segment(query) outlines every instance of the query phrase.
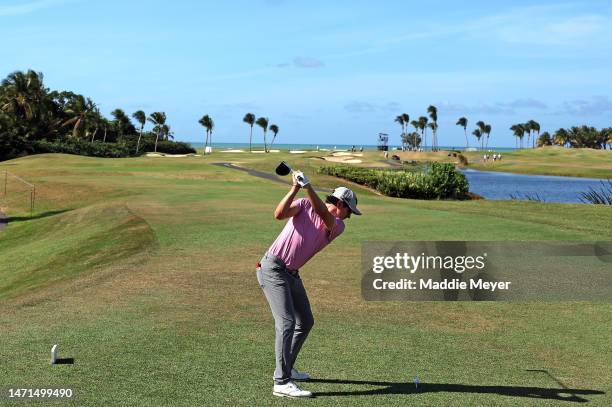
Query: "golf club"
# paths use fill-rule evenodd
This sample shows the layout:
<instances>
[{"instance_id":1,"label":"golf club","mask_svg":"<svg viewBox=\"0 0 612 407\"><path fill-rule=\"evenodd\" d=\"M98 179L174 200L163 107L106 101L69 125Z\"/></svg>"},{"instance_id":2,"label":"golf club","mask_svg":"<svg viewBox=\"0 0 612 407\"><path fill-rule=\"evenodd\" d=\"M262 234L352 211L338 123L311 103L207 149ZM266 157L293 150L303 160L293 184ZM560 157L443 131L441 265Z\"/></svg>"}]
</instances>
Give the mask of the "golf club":
<instances>
[{"instance_id":1,"label":"golf club","mask_svg":"<svg viewBox=\"0 0 612 407\"><path fill-rule=\"evenodd\" d=\"M291 173L295 172L286 162L282 161L281 161L279 165L277 166L275 170L276 174L281 176L285 176ZM299 181L303 181L303 180L299 175L298 178Z\"/></svg>"},{"instance_id":2,"label":"golf club","mask_svg":"<svg viewBox=\"0 0 612 407\"><path fill-rule=\"evenodd\" d=\"M275 171L277 175L284 176L288 175L289 173L293 172L293 171L289 165L285 162L283 161L282 160L278 166L277 166Z\"/></svg>"}]
</instances>

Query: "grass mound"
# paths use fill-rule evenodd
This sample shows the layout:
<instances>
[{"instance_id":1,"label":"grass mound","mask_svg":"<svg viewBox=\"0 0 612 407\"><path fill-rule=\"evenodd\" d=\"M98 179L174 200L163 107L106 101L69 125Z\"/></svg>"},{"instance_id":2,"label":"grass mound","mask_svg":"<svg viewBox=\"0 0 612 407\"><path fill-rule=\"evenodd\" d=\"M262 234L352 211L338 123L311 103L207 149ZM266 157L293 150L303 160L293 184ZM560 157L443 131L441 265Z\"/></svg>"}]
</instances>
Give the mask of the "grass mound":
<instances>
[{"instance_id":1,"label":"grass mound","mask_svg":"<svg viewBox=\"0 0 612 407\"><path fill-rule=\"evenodd\" d=\"M0 236L0 299L14 297L32 290L74 277L114 263L146 250L155 244L155 235L147 223L141 218L135 215L124 205L117 204L111 205L106 204L92 206L28 221L15 221Z\"/></svg>"}]
</instances>

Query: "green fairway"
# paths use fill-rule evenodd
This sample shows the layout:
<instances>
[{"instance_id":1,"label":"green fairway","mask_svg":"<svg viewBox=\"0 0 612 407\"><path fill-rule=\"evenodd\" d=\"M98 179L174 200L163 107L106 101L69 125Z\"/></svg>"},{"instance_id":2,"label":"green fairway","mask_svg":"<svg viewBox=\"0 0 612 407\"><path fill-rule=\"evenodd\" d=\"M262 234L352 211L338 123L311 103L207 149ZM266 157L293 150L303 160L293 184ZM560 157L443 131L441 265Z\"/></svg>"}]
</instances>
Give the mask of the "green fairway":
<instances>
[{"instance_id":1,"label":"green fairway","mask_svg":"<svg viewBox=\"0 0 612 407\"><path fill-rule=\"evenodd\" d=\"M469 168L488 171L498 171L529 174L597 178L607 179L612 177L612 150L603 150L551 147L519 150L509 152L502 152L502 161L492 161L493 152L500 153L493 148L489 154L491 158L485 163L483 159L484 151L463 152L467 159ZM398 155L402 160L422 162L433 161L459 163L458 158L450 156L448 151L430 152L410 152L392 151L389 155ZM362 156L358 157L362 162L354 165L367 166L383 166L387 163L393 164L393 160L384 160L383 153L367 151Z\"/></svg>"},{"instance_id":2,"label":"green fairway","mask_svg":"<svg viewBox=\"0 0 612 407\"><path fill-rule=\"evenodd\" d=\"M596 406L612 406L612 327L612 304L605 302L502 303L496 302L365 302L360 295L361 243L368 240L612 240L612 207L515 201L427 201L386 198L354 184L364 216L348 219L345 233L300 270L313 308L315 325L296 365L317 379L302 386L318 396L310 401L289 401L271 396L274 365L274 327L270 310L255 277L255 265L285 224L273 219L273 209L289 187L211 163L226 162L271 173L281 159L306 172L316 186L328 188L347 183L316 173L316 167L327 163L315 154L295 155L283 152L266 154L216 153L207 157L101 159L64 155L38 155L0 163L0 171L6 169L37 185L36 211L30 220L26 203L18 202L7 212L13 219L0 234L0 387L68 387L75 390L74 406L106 406L285 405L289 402L328 405L558 406L581 400ZM58 343L61 357L75 357L75 365L49 365L49 350ZM612 169L605 158L592 165L597 176ZM528 151L503 155L509 164L520 158L539 153ZM364 165L385 165L371 152ZM418 376L421 384L416 390L411 380ZM561 161L552 153L551 163Z\"/></svg>"},{"instance_id":3,"label":"green fairway","mask_svg":"<svg viewBox=\"0 0 612 407\"><path fill-rule=\"evenodd\" d=\"M573 148L569 149L558 147L546 147L542 148L520 150L502 154L502 161L493 162L491 158L486 164L482 159L483 153L467 153L471 168L490 171L501 171L532 174L566 176L596 178L612 178L612 150L577 149Z\"/></svg>"}]
</instances>

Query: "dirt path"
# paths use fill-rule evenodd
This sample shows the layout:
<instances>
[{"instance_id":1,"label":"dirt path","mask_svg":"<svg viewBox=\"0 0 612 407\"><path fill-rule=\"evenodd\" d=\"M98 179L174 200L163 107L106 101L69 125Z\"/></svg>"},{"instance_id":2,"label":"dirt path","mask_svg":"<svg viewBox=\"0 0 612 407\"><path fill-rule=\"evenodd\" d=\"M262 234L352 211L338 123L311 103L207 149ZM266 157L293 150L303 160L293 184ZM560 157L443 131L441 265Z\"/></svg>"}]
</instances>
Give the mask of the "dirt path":
<instances>
[{"instance_id":1,"label":"dirt path","mask_svg":"<svg viewBox=\"0 0 612 407\"><path fill-rule=\"evenodd\" d=\"M289 182L281 178L274 174L256 170L244 168L227 162L220 162L218 163L212 163L213 165L220 166L237 170L245 172L250 175L286 185L289 185ZM322 192L329 193L333 191L325 188L318 188L314 187L317 192ZM287 176L286 179L290 179Z\"/></svg>"}]
</instances>

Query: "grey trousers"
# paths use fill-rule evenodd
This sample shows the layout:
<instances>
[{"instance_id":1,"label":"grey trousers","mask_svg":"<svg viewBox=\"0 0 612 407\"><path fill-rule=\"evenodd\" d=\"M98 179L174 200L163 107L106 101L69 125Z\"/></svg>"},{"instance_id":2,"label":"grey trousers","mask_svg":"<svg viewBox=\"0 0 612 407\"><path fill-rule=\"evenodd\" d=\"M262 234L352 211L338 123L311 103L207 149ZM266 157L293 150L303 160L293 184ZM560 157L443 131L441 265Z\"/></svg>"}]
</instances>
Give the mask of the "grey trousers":
<instances>
[{"instance_id":1,"label":"grey trousers","mask_svg":"<svg viewBox=\"0 0 612 407\"><path fill-rule=\"evenodd\" d=\"M276 335L275 344L276 368L273 376L275 384L284 384L291 380L291 370L303 344L313 325L314 321L309 302L305 289L299 275L293 275L287 271L285 264L279 258L267 252L260 262L261 266L257 271L257 279L269 304L274 318Z\"/></svg>"}]
</instances>

